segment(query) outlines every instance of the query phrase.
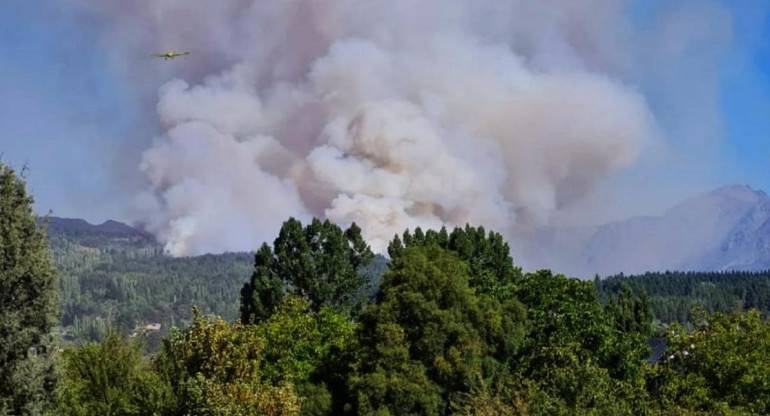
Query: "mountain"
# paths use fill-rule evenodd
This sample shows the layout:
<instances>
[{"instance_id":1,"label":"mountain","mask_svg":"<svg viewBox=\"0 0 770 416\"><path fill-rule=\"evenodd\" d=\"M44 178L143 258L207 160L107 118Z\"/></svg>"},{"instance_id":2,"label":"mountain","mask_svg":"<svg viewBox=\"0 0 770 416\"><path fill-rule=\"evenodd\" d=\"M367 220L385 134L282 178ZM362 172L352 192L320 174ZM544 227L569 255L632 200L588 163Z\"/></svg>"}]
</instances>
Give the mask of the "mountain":
<instances>
[{"instance_id":1,"label":"mountain","mask_svg":"<svg viewBox=\"0 0 770 416\"><path fill-rule=\"evenodd\" d=\"M595 227L542 228L517 238L512 244L519 257L527 260L527 268L548 268L577 277L590 278L596 274L607 275L621 273L636 274L648 271L681 270L714 271L743 270L753 271L770 269L770 197L762 191L753 189L745 185L731 185L688 199L659 216L636 217Z\"/></svg>"},{"instance_id":2,"label":"mountain","mask_svg":"<svg viewBox=\"0 0 770 416\"><path fill-rule=\"evenodd\" d=\"M115 248L160 248L159 244L152 234L142 230L117 221L109 220L99 225L91 224L82 219L51 217L44 218L40 217L37 221L42 224L47 222L47 236L51 239L61 238L84 247L108 249Z\"/></svg>"},{"instance_id":3,"label":"mountain","mask_svg":"<svg viewBox=\"0 0 770 416\"><path fill-rule=\"evenodd\" d=\"M167 336L171 327L187 325L192 316L192 306L198 306L203 313L218 315L233 321L238 315L240 289L250 276L253 268L253 253L228 253L176 258L164 254L162 247L151 234L139 228L112 220L99 224L91 224L81 219L49 217L39 219L40 224L47 223L47 235L59 275L60 289L61 326L58 330L64 343L75 344L100 340L111 326L117 328L125 335L148 331L152 334L148 345L148 349L156 349L161 336Z\"/></svg>"}]
</instances>

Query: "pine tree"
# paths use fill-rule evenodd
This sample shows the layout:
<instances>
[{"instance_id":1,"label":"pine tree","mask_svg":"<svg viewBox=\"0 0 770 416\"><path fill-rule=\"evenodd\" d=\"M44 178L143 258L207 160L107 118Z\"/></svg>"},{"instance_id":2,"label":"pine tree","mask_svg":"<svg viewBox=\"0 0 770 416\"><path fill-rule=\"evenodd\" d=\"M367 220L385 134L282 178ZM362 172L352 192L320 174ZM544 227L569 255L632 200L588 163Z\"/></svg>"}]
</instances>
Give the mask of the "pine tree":
<instances>
[{"instance_id":1,"label":"pine tree","mask_svg":"<svg viewBox=\"0 0 770 416\"><path fill-rule=\"evenodd\" d=\"M46 337L57 319L56 311L58 281L46 241L44 229L40 228L32 208L34 200L27 194L25 181L11 168L0 163L0 414L24 415L41 413L53 389L54 380L52 363Z\"/></svg>"}]
</instances>

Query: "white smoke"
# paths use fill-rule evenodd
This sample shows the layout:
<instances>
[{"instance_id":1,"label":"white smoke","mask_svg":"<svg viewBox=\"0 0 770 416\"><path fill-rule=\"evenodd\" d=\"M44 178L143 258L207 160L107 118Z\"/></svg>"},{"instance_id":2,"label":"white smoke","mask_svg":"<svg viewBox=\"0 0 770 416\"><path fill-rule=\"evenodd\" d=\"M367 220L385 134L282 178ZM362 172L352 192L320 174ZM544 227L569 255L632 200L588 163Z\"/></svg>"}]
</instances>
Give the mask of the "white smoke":
<instances>
[{"instance_id":1,"label":"white smoke","mask_svg":"<svg viewBox=\"0 0 770 416\"><path fill-rule=\"evenodd\" d=\"M112 37L128 56L139 57L167 48L192 50L190 57L152 63L177 78L160 87L157 112L163 131L144 154L141 166L150 186L142 200L145 219L175 255L256 248L262 241L272 241L285 218L321 216L343 225L356 221L376 251L382 251L394 234L419 225L426 228L472 223L508 233L513 227L545 224L552 212L591 190L602 178L634 163L656 125L643 95L630 85L632 60L623 48L632 44L623 16L626 2L613 0L508 1L434 0L348 0L226 1L139 0L130 2L107 1L93 8L100 21L110 22ZM129 32L132 24L146 29L127 40L115 40ZM160 76L137 74L145 88Z\"/></svg>"}]
</instances>

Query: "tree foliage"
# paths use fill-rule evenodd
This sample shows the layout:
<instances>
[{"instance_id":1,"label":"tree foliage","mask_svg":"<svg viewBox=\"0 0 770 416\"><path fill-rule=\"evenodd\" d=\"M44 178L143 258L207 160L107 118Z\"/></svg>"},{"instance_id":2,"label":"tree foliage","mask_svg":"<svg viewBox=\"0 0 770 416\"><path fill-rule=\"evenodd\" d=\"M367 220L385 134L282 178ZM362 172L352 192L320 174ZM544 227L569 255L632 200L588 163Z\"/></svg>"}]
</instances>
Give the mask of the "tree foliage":
<instances>
[{"instance_id":1,"label":"tree foliage","mask_svg":"<svg viewBox=\"0 0 770 416\"><path fill-rule=\"evenodd\" d=\"M711 414L767 414L770 410L770 323L763 319L759 310L730 314L717 313L709 316L701 315L695 331L687 334L679 324L673 324L668 335L668 354L659 366L651 384L656 395L666 407L681 410L704 412Z\"/></svg>"},{"instance_id":2,"label":"tree foliage","mask_svg":"<svg viewBox=\"0 0 770 416\"><path fill-rule=\"evenodd\" d=\"M151 415L161 415L169 398L170 391L157 374L151 370L149 362L142 355L142 344L138 339L123 341L117 331L111 330L103 341L97 344L90 343L79 348L66 350L62 356L63 376L58 403L57 414L63 416L79 416L102 415L106 416Z\"/></svg>"},{"instance_id":3,"label":"tree foliage","mask_svg":"<svg viewBox=\"0 0 770 416\"><path fill-rule=\"evenodd\" d=\"M253 255L246 253L230 253L174 258L158 252L141 249L116 249L85 247L68 240L55 239L51 241L61 278L60 307L62 314L61 322L65 346L102 341L110 328L117 328L123 336L141 333L148 324L160 324L159 332L150 332L145 348L156 352L163 336L168 336L172 326L187 327L192 319L192 306L196 305L205 313L218 315L229 321L235 320L239 314L238 296L240 287L253 270Z\"/></svg>"},{"instance_id":4,"label":"tree foliage","mask_svg":"<svg viewBox=\"0 0 770 416\"><path fill-rule=\"evenodd\" d=\"M327 220L323 222L315 218L304 229L300 221L291 218L283 224L272 250L265 244L260 248L255 256L254 272L249 282L244 285L241 291L241 320L245 323L261 322L268 318L288 289L293 294L307 299L314 312L327 305L352 311L356 308L355 302L366 281L360 271L373 259L373 254L361 235L361 229L354 223L345 231Z\"/></svg>"},{"instance_id":5,"label":"tree foliage","mask_svg":"<svg viewBox=\"0 0 770 416\"><path fill-rule=\"evenodd\" d=\"M350 361L350 352L355 349L354 336L355 324L345 315L335 312L331 307L324 307L317 313L312 312L307 301L294 295L285 299L267 321L259 325L259 333L265 341L265 347L261 356L263 379L274 385L286 381L293 383L297 388L296 393L303 398L302 415L319 415L328 414L332 409L341 410L344 404Z\"/></svg>"},{"instance_id":6,"label":"tree foliage","mask_svg":"<svg viewBox=\"0 0 770 416\"><path fill-rule=\"evenodd\" d=\"M635 276L617 275L595 280L600 300L605 303L622 291L624 286L628 286L635 296L640 296L646 291L655 319L663 323L678 322L691 330L694 324L693 310L699 309L709 313L720 312L731 312L738 310L758 309L767 315L770 311L770 271L749 272L745 271L701 272L685 272L667 271L665 272L650 272Z\"/></svg>"},{"instance_id":7,"label":"tree foliage","mask_svg":"<svg viewBox=\"0 0 770 416\"><path fill-rule=\"evenodd\" d=\"M509 362L521 341L523 310L517 302L500 303L496 298L483 294L478 296L469 284L468 266L455 254L434 243L403 248L384 277L376 304L362 312L360 338L361 358L351 384L355 399L354 408L357 415L444 415L449 409L450 403L461 401L485 380L495 380L507 374Z\"/></svg>"},{"instance_id":8,"label":"tree foliage","mask_svg":"<svg viewBox=\"0 0 770 416\"><path fill-rule=\"evenodd\" d=\"M391 259L395 260L405 249L410 247L435 245L456 253L460 260L467 264L470 278L469 284L480 293L492 294L500 300L510 296L510 292L514 283L522 276L521 269L514 266L510 253L510 247L504 240L501 234L491 231L487 234L483 227L472 227L466 224L465 228L457 227L450 233L444 228L438 231L430 230L424 232L418 226L412 234L408 229L403 234L403 239L396 235L389 245L388 250Z\"/></svg>"},{"instance_id":9,"label":"tree foliage","mask_svg":"<svg viewBox=\"0 0 770 416\"><path fill-rule=\"evenodd\" d=\"M186 331L174 331L170 339L165 341L157 365L158 370L171 389L174 400L166 414L183 416L225 416L242 414L272 416L298 416L302 401L294 392L293 386L289 381L274 385L265 381L262 374L263 354L265 342L256 327L245 326L238 322L230 324L220 319L213 320L202 317L196 309L192 327Z\"/></svg>"},{"instance_id":10,"label":"tree foliage","mask_svg":"<svg viewBox=\"0 0 770 416\"><path fill-rule=\"evenodd\" d=\"M608 414L639 414L645 403L643 360L649 355L650 349L644 343L646 339L639 334L623 332L615 327L613 319L607 315L596 297L596 291L591 283L553 274L546 269L538 272L526 274L516 289L515 295L527 308L527 335L519 358L518 373L519 380L532 380L539 391L542 411L552 414L572 414L585 412L591 409Z\"/></svg>"},{"instance_id":11,"label":"tree foliage","mask_svg":"<svg viewBox=\"0 0 770 416\"><path fill-rule=\"evenodd\" d=\"M654 315L646 291L643 291L639 297L635 297L629 285L624 285L620 293L612 297L608 305L607 310L614 321L617 329L623 332L636 333L649 337L653 335L653 325Z\"/></svg>"},{"instance_id":12,"label":"tree foliage","mask_svg":"<svg viewBox=\"0 0 770 416\"><path fill-rule=\"evenodd\" d=\"M47 336L57 319L57 276L45 238L44 230L39 227L32 209L34 200L27 192L24 180L11 168L0 163L0 414L24 415L29 414L39 414L49 399L55 380L50 355L53 351Z\"/></svg>"}]
</instances>

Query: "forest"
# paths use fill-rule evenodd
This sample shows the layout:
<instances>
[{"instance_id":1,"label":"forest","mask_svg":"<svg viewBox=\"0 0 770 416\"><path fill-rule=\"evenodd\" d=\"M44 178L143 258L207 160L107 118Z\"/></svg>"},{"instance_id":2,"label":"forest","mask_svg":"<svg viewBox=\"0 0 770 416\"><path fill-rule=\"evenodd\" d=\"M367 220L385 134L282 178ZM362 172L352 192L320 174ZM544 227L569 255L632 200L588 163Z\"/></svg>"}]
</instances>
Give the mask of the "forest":
<instances>
[{"instance_id":1,"label":"forest","mask_svg":"<svg viewBox=\"0 0 770 416\"><path fill-rule=\"evenodd\" d=\"M655 318L662 323L678 322L691 328L696 318L693 314L700 310L710 313L757 309L766 314L770 311L770 271L754 272L681 272L668 271L657 273L650 272L637 276L616 275L601 279L597 277L594 282L597 288L599 299L606 304L611 297L619 293L624 287L628 287L637 296L648 296Z\"/></svg>"},{"instance_id":2,"label":"forest","mask_svg":"<svg viewBox=\"0 0 770 416\"><path fill-rule=\"evenodd\" d=\"M162 337L170 334L170 327L187 327L192 319L192 307L197 306L203 314L216 315L233 322L238 316L240 287L251 274L254 264L254 253L229 253L175 258L164 254L161 247L148 243L128 246L115 244L115 240L101 235L70 230L56 232L47 238L53 253L54 263L59 273L61 320L57 329L66 345L80 345L86 342L103 340L110 329L116 330L123 336L146 331L149 340L145 348L151 351L156 350ZM360 271L374 284L384 271L386 259L377 255L374 260ZM146 326L159 324L159 330L145 331ZM367 297L377 289L366 285Z\"/></svg>"},{"instance_id":3,"label":"forest","mask_svg":"<svg viewBox=\"0 0 770 416\"><path fill-rule=\"evenodd\" d=\"M583 281L546 270L525 273L513 262L508 244L498 232L468 225L450 230L407 230L390 241L387 263L373 254L355 223L344 229L328 221L287 219L272 244L265 243L253 253L170 260L152 249L100 250L46 238L45 224L39 228L24 181L4 165L0 176L0 415L377 415L761 415L770 412L770 325L761 310L693 311L688 328L678 322L656 325L653 306L659 294L653 277ZM82 325L80 316L100 316L105 305L111 311L102 335L66 344L61 329ZM174 327L153 342L148 334L122 331L140 323L167 319ZM657 364L648 364L650 337L665 337L668 350ZM693 275L670 283L672 296L686 297L697 284Z\"/></svg>"},{"instance_id":4,"label":"forest","mask_svg":"<svg viewBox=\"0 0 770 416\"><path fill-rule=\"evenodd\" d=\"M59 273L61 318L59 332L65 345L74 345L103 340L111 328L125 336L145 331L148 338L145 349L156 352L162 338L169 335L172 327L187 327L192 321L192 307L197 306L203 314L217 315L230 322L238 318L240 285L252 274L255 253L229 253L177 258L165 255L161 247L135 229L117 234L102 234L86 229L60 226L48 232L47 240L54 256L54 264ZM663 324L677 322L692 330L695 320L694 312L701 309L708 313L755 309L767 314L770 310L770 272L667 272L632 276L618 275L594 279L598 298L604 306L627 286L636 297L647 296L658 328ZM366 278L364 289L368 297L374 297L389 260L378 255L360 271ZM146 331L147 325L159 325L159 330Z\"/></svg>"}]
</instances>

